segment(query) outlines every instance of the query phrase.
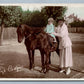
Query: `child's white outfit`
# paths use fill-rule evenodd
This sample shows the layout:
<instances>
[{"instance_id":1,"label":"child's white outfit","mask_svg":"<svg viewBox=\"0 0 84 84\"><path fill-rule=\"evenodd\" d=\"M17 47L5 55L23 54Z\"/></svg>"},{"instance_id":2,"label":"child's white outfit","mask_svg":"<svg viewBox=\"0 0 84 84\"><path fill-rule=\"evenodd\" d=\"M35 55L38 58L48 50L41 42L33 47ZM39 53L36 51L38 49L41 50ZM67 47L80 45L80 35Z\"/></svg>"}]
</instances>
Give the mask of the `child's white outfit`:
<instances>
[{"instance_id":1,"label":"child's white outfit","mask_svg":"<svg viewBox=\"0 0 84 84\"><path fill-rule=\"evenodd\" d=\"M57 35L59 39L59 43L60 55L60 68L67 67L72 67L73 66L72 55L72 43L69 37L68 29L65 23L61 26L63 27L58 26L56 30L57 34L56 32L56 37Z\"/></svg>"},{"instance_id":2,"label":"child's white outfit","mask_svg":"<svg viewBox=\"0 0 84 84\"><path fill-rule=\"evenodd\" d=\"M52 24L47 24L46 29L45 28L46 33L48 33L54 38L54 42L56 42L55 34L54 36L52 33L55 32L54 27L55 26L51 23Z\"/></svg>"}]
</instances>

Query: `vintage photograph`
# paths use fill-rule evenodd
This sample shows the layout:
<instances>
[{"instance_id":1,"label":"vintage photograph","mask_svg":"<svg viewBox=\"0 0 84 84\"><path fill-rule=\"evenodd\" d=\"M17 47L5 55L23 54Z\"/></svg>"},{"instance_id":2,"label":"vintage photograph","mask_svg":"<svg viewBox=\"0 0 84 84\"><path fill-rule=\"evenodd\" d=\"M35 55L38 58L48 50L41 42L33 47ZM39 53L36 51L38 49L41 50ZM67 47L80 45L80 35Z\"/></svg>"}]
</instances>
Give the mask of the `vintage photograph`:
<instances>
[{"instance_id":1,"label":"vintage photograph","mask_svg":"<svg viewBox=\"0 0 84 84\"><path fill-rule=\"evenodd\" d=\"M9 79L12 78L16 79L17 77L18 79L20 78L24 79L27 78L27 80L31 78L32 80L35 79L44 79L42 80L50 79L54 80L61 79L83 79L84 77L84 4L2 4L0 6L0 76L1 80L3 78Z\"/></svg>"}]
</instances>

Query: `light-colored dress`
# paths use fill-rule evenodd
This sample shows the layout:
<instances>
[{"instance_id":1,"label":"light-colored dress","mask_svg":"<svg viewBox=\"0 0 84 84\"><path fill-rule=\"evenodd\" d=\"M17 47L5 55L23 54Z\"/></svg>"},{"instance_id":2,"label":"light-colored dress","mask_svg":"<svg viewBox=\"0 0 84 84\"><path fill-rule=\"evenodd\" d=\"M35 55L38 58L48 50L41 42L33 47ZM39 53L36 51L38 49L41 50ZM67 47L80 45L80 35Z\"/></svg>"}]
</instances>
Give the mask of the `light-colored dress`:
<instances>
[{"instance_id":1,"label":"light-colored dress","mask_svg":"<svg viewBox=\"0 0 84 84\"><path fill-rule=\"evenodd\" d=\"M59 43L60 55L60 66L61 68L66 67L72 67L73 66L72 55L72 43L69 37L68 29L65 23L64 23L62 27L58 26L56 30L57 34L56 32L56 37L57 35L59 39Z\"/></svg>"}]
</instances>

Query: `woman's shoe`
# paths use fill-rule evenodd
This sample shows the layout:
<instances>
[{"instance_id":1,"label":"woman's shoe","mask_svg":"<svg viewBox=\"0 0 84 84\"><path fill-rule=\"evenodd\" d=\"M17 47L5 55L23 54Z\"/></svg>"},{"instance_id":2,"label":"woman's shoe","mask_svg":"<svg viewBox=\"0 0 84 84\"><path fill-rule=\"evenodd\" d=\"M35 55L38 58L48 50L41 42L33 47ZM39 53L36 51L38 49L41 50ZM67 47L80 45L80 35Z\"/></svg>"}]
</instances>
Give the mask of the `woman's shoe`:
<instances>
[{"instance_id":1,"label":"woman's shoe","mask_svg":"<svg viewBox=\"0 0 84 84\"><path fill-rule=\"evenodd\" d=\"M66 72L66 75L69 75L71 73L71 69L69 67Z\"/></svg>"},{"instance_id":2,"label":"woman's shoe","mask_svg":"<svg viewBox=\"0 0 84 84\"><path fill-rule=\"evenodd\" d=\"M61 73L65 72L65 69L62 69L62 70L58 72Z\"/></svg>"}]
</instances>

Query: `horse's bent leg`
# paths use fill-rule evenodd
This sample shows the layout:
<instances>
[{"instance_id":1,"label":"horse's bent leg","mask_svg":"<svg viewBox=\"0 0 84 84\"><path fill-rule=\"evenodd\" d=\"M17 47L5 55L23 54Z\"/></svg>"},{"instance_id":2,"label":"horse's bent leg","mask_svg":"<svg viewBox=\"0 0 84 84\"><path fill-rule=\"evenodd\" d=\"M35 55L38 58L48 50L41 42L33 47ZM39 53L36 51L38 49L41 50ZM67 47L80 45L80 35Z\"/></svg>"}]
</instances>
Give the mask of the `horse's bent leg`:
<instances>
[{"instance_id":1,"label":"horse's bent leg","mask_svg":"<svg viewBox=\"0 0 84 84\"><path fill-rule=\"evenodd\" d=\"M34 49L32 52L32 66L34 69Z\"/></svg>"},{"instance_id":2,"label":"horse's bent leg","mask_svg":"<svg viewBox=\"0 0 84 84\"><path fill-rule=\"evenodd\" d=\"M56 52L59 56L59 48L57 46Z\"/></svg>"},{"instance_id":3,"label":"horse's bent leg","mask_svg":"<svg viewBox=\"0 0 84 84\"><path fill-rule=\"evenodd\" d=\"M51 53L49 53L49 64L51 64Z\"/></svg>"}]
</instances>

